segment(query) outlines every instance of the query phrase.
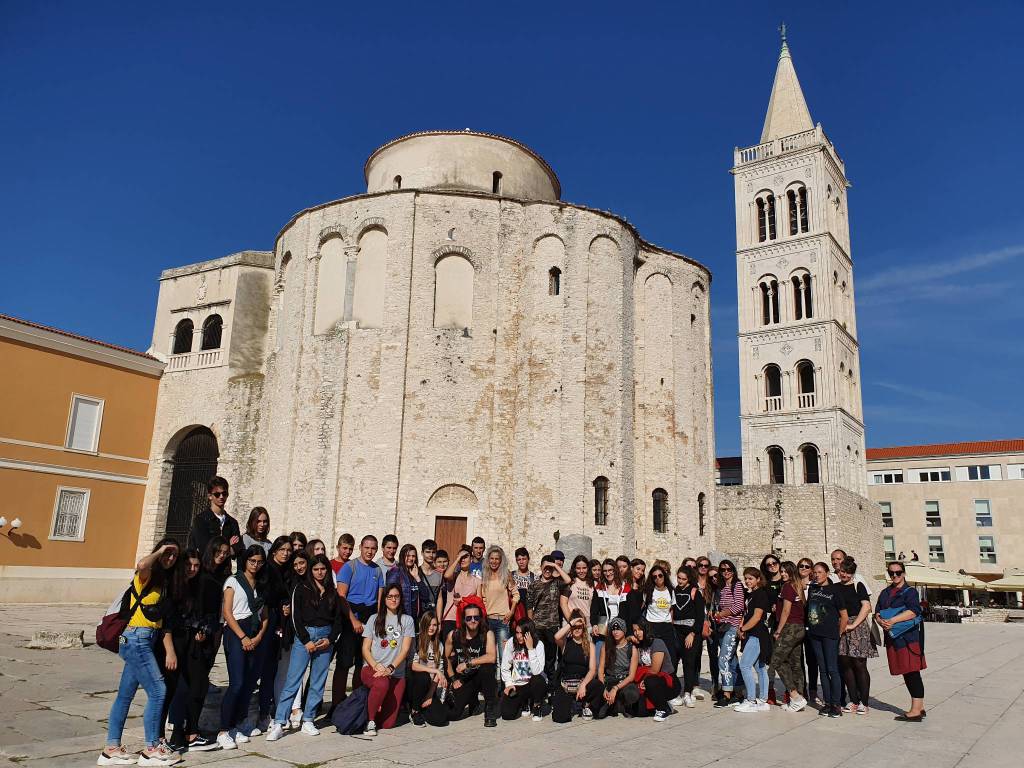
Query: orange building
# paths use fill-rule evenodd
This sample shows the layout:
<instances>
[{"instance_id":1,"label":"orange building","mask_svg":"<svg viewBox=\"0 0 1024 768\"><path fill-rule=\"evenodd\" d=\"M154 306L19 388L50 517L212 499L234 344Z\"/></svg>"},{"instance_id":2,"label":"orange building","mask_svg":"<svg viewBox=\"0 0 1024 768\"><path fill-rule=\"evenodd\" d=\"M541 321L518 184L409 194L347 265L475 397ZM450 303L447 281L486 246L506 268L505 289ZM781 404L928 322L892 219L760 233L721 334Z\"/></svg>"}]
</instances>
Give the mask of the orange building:
<instances>
[{"instance_id":1,"label":"orange building","mask_svg":"<svg viewBox=\"0 0 1024 768\"><path fill-rule=\"evenodd\" d=\"M0 602L40 602L109 601L127 582L135 559L159 382L164 364L149 355L0 314L0 523Z\"/></svg>"}]
</instances>

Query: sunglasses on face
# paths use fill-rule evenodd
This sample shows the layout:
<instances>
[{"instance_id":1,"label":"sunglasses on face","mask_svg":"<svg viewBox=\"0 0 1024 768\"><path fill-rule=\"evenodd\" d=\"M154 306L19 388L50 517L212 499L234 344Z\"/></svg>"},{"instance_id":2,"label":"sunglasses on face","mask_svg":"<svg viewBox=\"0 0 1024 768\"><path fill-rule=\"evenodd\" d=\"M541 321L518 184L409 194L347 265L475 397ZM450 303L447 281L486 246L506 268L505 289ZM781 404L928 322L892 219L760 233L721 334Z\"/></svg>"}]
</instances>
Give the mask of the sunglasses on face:
<instances>
[{"instance_id":1,"label":"sunglasses on face","mask_svg":"<svg viewBox=\"0 0 1024 768\"><path fill-rule=\"evenodd\" d=\"M218 498L224 498L228 496L228 492L211 492L211 496Z\"/></svg>"},{"instance_id":2,"label":"sunglasses on face","mask_svg":"<svg viewBox=\"0 0 1024 768\"><path fill-rule=\"evenodd\" d=\"M799 566L798 564L798 569L806 570L807 569L811 569L812 567L811 565L807 564L800 564Z\"/></svg>"},{"instance_id":3,"label":"sunglasses on face","mask_svg":"<svg viewBox=\"0 0 1024 768\"><path fill-rule=\"evenodd\" d=\"M780 563L770 561L765 564L769 567L778 567Z\"/></svg>"},{"instance_id":4,"label":"sunglasses on face","mask_svg":"<svg viewBox=\"0 0 1024 768\"><path fill-rule=\"evenodd\" d=\"M720 571L725 572L732 572L735 570L734 569L728 566L724 566L719 569Z\"/></svg>"},{"instance_id":5,"label":"sunglasses on face","mask_svg":"<svg viewBox=\"0 0 1024 768\"><path fill-rule=\"evenodd\" d=\"M903 575L904 571L900 570L892 571L891 569L888 573L888 574L890 578L895 578Z\"/></svg>"},{"instance_id":6,"label":"sunglasses on face","mask_svg":"<svg viewBox=\"0 0 1024 768\"><path fill-rule=\"evenodd\" d=\"M707 569L711 566L707 563L701 563L697 565L698 569Z\"/></svg>"},{"instance_id":7,"label":"sunglasses on face","mask_svg":"<svg viewBox=\"0 0 1024 768\"><path fill-rule=\"evenodd\" d=\"M481 621L481 617L478 615L466 615L463 620L468 623L471 622L476 623Z\"/></svg>"}]
</instances>

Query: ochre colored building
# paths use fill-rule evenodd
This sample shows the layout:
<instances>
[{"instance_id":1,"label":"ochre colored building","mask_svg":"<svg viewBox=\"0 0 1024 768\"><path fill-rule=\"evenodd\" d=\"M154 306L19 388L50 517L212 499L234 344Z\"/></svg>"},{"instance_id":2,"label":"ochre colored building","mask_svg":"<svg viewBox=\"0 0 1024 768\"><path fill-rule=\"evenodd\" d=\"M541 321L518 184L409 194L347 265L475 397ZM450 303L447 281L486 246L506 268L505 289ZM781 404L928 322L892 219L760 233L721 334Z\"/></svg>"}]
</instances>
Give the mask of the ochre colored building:
<instances>
[{"instance_id":1,"label":"ochre colored building","mask_svg":"<svg viewBox=\"0 0 1024 768\"><path fill-rule=\"evenodd\" d=\"M136 552L158 387L164 364L149 355L0 314L0 519L0 602L108 601L129 578Z\"/></svg>"}]
</instances>

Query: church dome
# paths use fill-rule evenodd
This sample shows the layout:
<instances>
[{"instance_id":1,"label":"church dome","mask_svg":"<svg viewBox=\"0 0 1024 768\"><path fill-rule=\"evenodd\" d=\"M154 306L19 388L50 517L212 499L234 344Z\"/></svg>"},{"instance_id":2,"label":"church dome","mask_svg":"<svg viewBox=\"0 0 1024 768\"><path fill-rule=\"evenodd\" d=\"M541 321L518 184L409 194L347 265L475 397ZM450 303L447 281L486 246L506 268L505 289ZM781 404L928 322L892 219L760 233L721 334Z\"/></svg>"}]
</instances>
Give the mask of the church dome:
<instances>
[{"instance_id":1,"label":"church dome","mask_svg":"<svg viewBox=\"0 0 1024 768\"><path fill-rule=\"evenodd\" d=\"M551 201L559 199L561 191L557 176L548 164L535 152L515 140L498 135L467 131L433 131L413 133L396 139L377 149L367 160L364 170L368 194L400 189L445 189L481 192L514 198Z\"/></svg>"}]
</instances>

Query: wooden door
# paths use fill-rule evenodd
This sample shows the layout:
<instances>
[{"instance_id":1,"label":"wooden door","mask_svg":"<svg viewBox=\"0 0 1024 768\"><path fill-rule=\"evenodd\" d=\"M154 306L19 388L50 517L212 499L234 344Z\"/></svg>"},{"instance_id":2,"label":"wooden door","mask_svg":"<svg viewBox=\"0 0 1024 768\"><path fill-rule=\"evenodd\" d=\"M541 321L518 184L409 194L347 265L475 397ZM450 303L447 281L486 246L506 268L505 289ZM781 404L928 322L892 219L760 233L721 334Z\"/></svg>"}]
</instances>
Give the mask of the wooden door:
<instances>
[{"instance_id":1,"label":"wooden door","mask_svg":"<svg viewBox=\"0 0 1024 768\"><path fill-rule=\"evenodd\" d=\"M450 559L454 559L462 544L466 543L467 527L467 517L439 516L435 518L435 532L434 537L439 549L443 549L448 552Z\"/></svg>"}]
</instances>

